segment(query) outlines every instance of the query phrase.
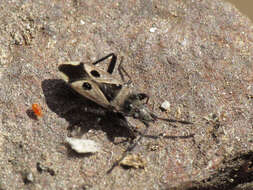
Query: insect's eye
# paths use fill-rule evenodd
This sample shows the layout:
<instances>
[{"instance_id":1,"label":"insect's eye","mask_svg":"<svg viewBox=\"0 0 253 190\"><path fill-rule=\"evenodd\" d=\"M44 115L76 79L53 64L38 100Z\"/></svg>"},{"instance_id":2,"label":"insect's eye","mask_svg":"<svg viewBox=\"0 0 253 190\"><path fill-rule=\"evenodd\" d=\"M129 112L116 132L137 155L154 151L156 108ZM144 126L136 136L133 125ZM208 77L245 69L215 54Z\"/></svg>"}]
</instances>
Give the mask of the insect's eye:
<instances>
[{"instance_id":1,"label":"insect's eye","mask_svg":"<svg viewBox=\"0 0 253 190\"><path fill-rule=\"evenodd\" d=\"M84 90L91 90L92 88L92 87L88 82L84 82L82 86Z\"/></svg>"},{"instance_id":2,"label":"insect's eye","mask_svg":"<svg viewBox=\"0 0 253 190\"><path fill-rule=\"evenodd\" d=\"M93 70L89 73L91 73L91 75L97 78L100 77L100 73L98 71L94 70Z\"/></svg>"}]
</instances>

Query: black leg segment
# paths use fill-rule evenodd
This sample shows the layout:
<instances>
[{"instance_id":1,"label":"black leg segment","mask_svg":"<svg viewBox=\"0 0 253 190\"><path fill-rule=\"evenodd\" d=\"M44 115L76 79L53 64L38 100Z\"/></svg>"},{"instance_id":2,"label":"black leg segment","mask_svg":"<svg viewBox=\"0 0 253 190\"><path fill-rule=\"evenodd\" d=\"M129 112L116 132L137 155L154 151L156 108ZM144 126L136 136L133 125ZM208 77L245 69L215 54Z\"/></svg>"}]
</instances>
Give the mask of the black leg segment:
<instances>
[{"instance_id":1,"label":"black leg segment","mask_svg":"<svg viewBox=\"0 0 253 190\"><path fill-rule=\"evenodd\" d=\"M100 59L93 63L93 65L95 65L101 62L110 57L112 57L107 70L108 73L112 74L115 67L117 60L117 56L113 53L111 53L106 56Z\"/></svg>"}]
</instances>

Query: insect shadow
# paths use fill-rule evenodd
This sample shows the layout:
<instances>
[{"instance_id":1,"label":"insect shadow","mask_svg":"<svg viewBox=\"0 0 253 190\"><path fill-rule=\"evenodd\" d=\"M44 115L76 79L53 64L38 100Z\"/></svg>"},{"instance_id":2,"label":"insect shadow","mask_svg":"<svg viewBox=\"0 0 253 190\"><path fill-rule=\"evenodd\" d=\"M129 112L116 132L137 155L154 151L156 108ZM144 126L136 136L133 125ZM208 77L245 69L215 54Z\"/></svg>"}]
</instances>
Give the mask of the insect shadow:
<instances>
[{"instance_id":1,"label":"insect shadow","mask_svg":"<svg viewBox=\"0 0 253 190\"><path fill-rule=\"evenodd\" d=\"M126 137L127 139L132 138L132 132L127 126L128 122L127 122L126 118L116 113L108 112L106 109L82 96L81 96L70 88L63 80L59 79L50 79L42 81L42 87L46 102L49 108L54 112L60 117L64 118L69 124L68 128L70 135L74 131L78 131L76 135L81 136L87 132L91 129L96 130L101 130L105 132L109 141L114 142L115 137Z\"/></svg>"}]
</instances>

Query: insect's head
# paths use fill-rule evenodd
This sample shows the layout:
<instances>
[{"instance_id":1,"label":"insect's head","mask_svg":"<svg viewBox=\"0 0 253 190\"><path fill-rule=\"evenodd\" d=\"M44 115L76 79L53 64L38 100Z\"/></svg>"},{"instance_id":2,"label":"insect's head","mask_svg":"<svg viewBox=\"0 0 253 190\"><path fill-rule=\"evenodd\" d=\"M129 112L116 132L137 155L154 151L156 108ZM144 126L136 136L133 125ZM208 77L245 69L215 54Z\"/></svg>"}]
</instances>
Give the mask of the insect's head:
<instances>
[{"instance_id":1,"label":"insect's head","mask_svg":"<svg viewBox=\"0 0 253 190\"><path fill-rule=\"evenodd\" d=\"M126 115L140 120L144 122L156 121L156 117L154 114L150 113L149 109L146 106L148 98L149 97L145 94L141 93L139 94L133 94L129 96L126 100L124 104L124 110L123 110Z\"/></svg>"}]
</instances>

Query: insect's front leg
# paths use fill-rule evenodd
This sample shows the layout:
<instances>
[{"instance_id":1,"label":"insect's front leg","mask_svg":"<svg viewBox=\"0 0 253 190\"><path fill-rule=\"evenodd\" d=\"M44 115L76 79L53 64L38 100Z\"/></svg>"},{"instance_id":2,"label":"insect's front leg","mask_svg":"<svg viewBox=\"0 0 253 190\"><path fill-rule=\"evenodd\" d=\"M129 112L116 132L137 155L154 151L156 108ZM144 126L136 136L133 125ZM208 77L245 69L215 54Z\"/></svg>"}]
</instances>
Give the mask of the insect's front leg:
<instances>
[{"instance_id":1,"label":"insect's front leg","mask_svg":"<svg viewBox=\"0 0 253 190\"><path fill-rule=\"evenodd\" d=\"M108 73L111 74L113 73L117 60L117 56L113 53L111 53L106 56L100 59L93 63L91 64L95 65L105 60L110 57L112 57L107 70Z\"/></svg>"}]
</instances>

